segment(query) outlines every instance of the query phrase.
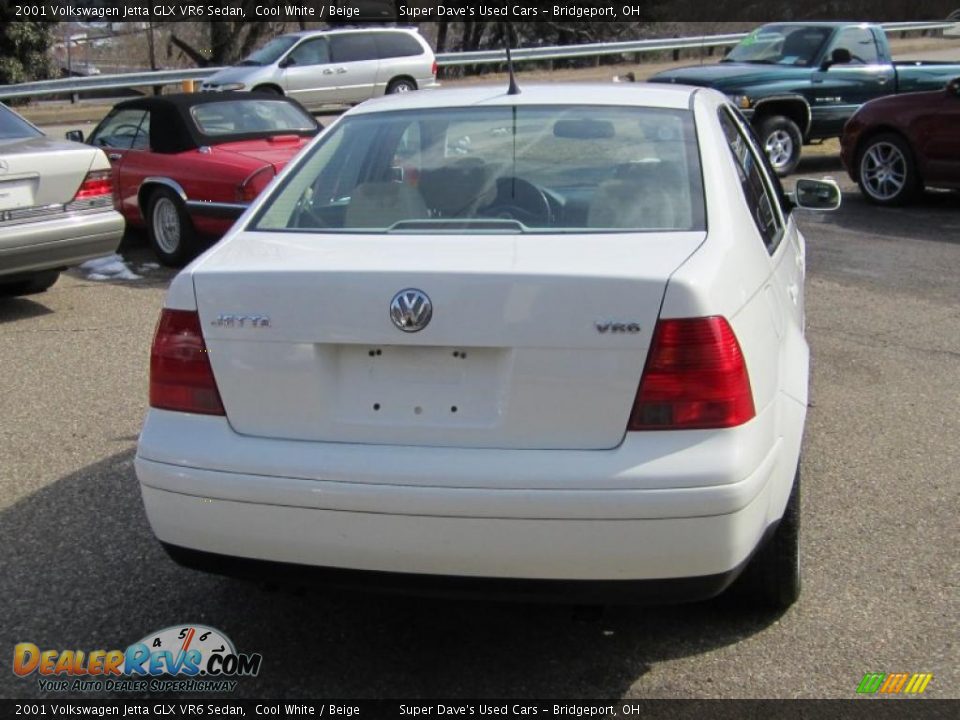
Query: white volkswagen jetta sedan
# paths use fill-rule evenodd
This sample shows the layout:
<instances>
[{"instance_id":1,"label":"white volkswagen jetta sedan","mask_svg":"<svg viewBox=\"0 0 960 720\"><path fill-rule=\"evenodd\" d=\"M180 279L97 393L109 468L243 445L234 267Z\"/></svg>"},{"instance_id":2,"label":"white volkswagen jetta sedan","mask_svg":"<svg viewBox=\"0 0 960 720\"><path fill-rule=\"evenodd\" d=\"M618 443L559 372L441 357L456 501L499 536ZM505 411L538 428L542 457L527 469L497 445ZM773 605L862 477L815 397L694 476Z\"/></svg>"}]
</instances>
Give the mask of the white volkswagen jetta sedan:
<instances>
[{"instance_id":1,"label":"white volkswagen jetta sedan","mask_svg":"<svg viewBox=\"0 0 960 720\"><path fill-rule=\"evenodd\" d=\"M288 166L219 243L180 273L170 287L152 348L149 410L137 452L136 469L151 527L173 558L184 565L227 574L435 590L504 591L515 597L558 594L570 600L676 601L716 596L741 574L758 605L786 607L799 595L799 461L807 401L808 351L803 325L804 242L790 210L798 205L829 210L839 204L839 190L830 182L800 181L794 196L785 196L748 127L724 96L710 90L677 86L553 85L510 93L492 86L372 100L346 113Z\"/></svg>"}]
</instances>

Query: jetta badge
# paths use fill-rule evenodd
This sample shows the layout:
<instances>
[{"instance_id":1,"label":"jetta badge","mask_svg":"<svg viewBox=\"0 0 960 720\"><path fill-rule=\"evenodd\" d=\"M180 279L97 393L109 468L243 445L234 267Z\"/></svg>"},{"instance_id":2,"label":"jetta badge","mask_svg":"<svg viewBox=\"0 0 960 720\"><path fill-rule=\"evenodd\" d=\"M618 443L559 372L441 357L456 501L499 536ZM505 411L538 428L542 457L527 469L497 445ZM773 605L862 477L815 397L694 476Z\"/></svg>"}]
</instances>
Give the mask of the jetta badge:
<instances>
[{"instance_id":1,"label":"jetta badge","mask_svg":"<svg viewBox=\"0 0 960 720\"><path fill-rule=\"evenodd\" d=\"M423 291L413 288L408 288L400 291L394 296L390 304L390 317L395 326L402 331L410 333L420 331L428 325L432 317L433 310L431 300Z\"/></svg>"}]
</instances>

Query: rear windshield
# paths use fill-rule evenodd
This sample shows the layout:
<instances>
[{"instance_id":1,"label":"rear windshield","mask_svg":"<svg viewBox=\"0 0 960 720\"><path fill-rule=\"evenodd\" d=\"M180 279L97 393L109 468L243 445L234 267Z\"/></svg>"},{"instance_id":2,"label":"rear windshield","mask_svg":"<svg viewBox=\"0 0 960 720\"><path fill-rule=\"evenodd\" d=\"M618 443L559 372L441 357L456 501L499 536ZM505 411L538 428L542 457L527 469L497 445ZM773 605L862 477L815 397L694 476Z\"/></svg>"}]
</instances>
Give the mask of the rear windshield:
<instances>
[{"instance_id":1,"label":"rear windshield","mask_svg":"<svg viewBox=\"0 0 960 720\"><path fill-rule=\"evenodd\" d=\"M286 132L308 132L316 129L316 122L297 106L283 100L243 100L206 103L194 106L190 111L194 121L203 134L210 136L232 135L254 133L275 134Z\"/></svg>"},{"instance_id":2,"label":"rear windshield","mask_svg":"<svg viewBox=\"0 0 960 720\"><path fill-rule=\"evenodd\" d=\"M37 137L42 136L42 133L27 122L1 104L0 105L0 140L16 139Z\"/></svg>"},{"instance_id":3,"label":"rear windshield","mask_svg":"<svg viewBox=\"0 0 960 720\"><path fill-rule=\"evenodd\" d=\"M270 196L252 224L253 229L276 231L369 232L590 232L703 230L704 202L698 151L691 113L685 110L598 106L500 106L484 108L446 108L364 114L345 117L328 131Z\"/></svg>"}]
</instances>

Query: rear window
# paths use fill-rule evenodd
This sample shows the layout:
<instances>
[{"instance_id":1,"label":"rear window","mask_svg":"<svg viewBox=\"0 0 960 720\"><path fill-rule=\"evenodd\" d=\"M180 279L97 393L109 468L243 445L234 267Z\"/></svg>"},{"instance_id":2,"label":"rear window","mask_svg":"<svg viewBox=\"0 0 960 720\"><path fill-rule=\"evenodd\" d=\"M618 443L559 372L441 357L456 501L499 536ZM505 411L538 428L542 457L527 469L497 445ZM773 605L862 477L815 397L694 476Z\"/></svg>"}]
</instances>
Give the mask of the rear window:
<instances>
[{"instance_id":1,"label":"rear window","mask_svg":"<svg viewBox=\"0 0 960 720\"><path fill-rule=\"evenodd\" d=\"M42 133L27 122L1 104L0 105L0 140L29 138L42 136Z\"/></svg>"},{"instance_id":2,"label":"rear window","mask_svg":"<svg viewBox=\"0 0 960 720\"><path fill-rule=\"evenodd\" d=\"M262 101L236 100L201 104L193 107L190 111L194 121L203 134L210 136L231 135L255 133L276 134L286 132L307 132L316 129L315 121L295 105L282 101L266 100Z\"/></svg>"},{"instance_id":3,"label":"rear window","mask_svg":"<svg viewBox=\"0 0 960 720\"><path fill-rule=\"evenodd\" d=\"M597 106L510 106L430 109L347 116L329 130L269 197L254 221L253 229L276 231L368 232L563 232L684 231L704 229L704 201L698 151L691 113L685 110Z\"/></svg>"}]
</instances>

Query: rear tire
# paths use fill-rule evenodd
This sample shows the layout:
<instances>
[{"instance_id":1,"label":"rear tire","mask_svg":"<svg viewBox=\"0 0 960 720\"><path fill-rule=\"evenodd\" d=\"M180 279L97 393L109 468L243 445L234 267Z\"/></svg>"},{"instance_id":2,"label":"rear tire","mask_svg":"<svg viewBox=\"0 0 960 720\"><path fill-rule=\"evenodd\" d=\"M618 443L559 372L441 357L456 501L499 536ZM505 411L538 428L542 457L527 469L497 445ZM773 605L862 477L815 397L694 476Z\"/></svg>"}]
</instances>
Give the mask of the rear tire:
<instances>
[{"instance_id":1,"label":"rear tire","mask_svg":"<svg viewBox=\"0 0 960 720\"><path fill-rule=\"evenodd\" d=\"M919 177L912 149L903 137L894 133L882 133L866 139L859 150L856 161L858 184L863 195L871 202L879 205L890 206L904 205L916 197L922 188L922 183Z\"/></svg>"},{"instance_id":2,"label":"rear tire","mask_svg":"<svg viewBox=\"0 0 960 720\"><path fill-rule=\"evenodd\" d=\"M151 245L158 259L165 265L173 267L180 267L197 255L199 249L194 228L181 198L171 190L162 187L157 189L150 195L147 214L147 229Z\"/></svg>"},{"instance_id":3,"label":"rear tire","mask_svg":"<svg viewBox=\"0 0 960 720\"><path fill-rule=\"evenodd\" d=\"M391 81L386 88L386 94L398 94L410 92L417 90L417 86L415 82L407 78L398 78Z\"/></svg>"},{"instance_id":4,"label":"rear tire","mask_svg":"<svg viewBox=\"0 0 960 720\"><path fill-rule=\"evenodd\" d=\"M799 463L791 492L783 515L774 533L757 552L744 572L731 589L748 604L758 609L780 611L786 610L799 599L801 588L800 529L800 495L801 473Z\"/></svg>"},{"instance_id":5,"label":"rear tire","mask_svg":"<svg viewBox=\"0 0 960 720\"><path fill-rule=\"evenodd\" d=\"M788 175L794 171L800 160L803 138L799 128L794 121L787 117L779 115L773 115L762 119L759 124L758 133L760 143L777 175L782 177Z\"/></svg>"},{"instance_id":6,"label":"rear tire","mask_svg":"<svg viewBox=\"0 0 960 720\"><path fill-rule=\"evenodd\" d=\"M31 295L44 292L57 282L61 272L59 269L35 273L31 277L10 283L0 283L0 296L8 296L6 297Z\"/></svg>"}]
</instances>

